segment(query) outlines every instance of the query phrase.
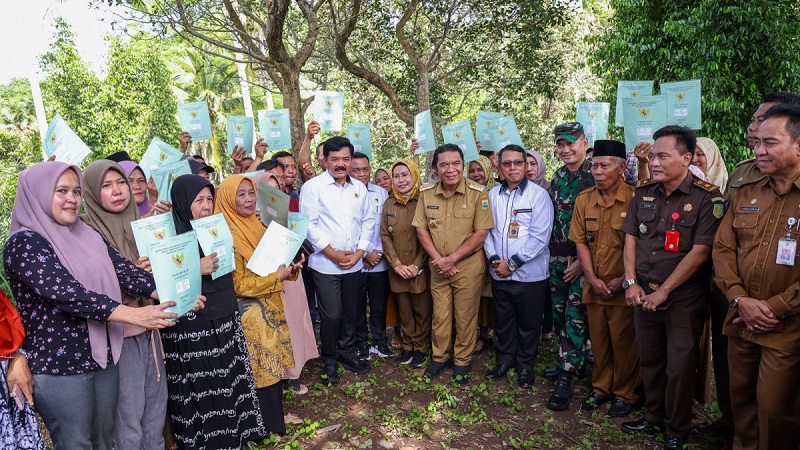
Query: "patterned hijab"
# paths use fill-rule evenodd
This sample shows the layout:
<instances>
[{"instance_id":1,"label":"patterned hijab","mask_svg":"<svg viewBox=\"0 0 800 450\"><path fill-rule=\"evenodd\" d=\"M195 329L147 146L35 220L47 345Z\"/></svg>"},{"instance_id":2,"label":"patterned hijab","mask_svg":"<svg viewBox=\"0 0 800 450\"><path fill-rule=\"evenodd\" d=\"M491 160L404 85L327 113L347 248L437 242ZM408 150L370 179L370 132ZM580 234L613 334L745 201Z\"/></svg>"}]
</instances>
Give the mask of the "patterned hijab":
<instances>
[{"instance_id":1,"label":"patterned hijab","mask_svg":"<svg viewBox=\"0 0 800 450\"><path fill-rule=\"evenodd\" d=\"M100 193L106 175L110 169L119 173L125 180L129 192L130 186L123 168L117 163L110 160L99 160L90 164L84 171L85 188L84 195L85 201L84 205L86 213L82 218L86 223L96 230L103 236L124 256L129 260L135 262L140 256L138 252L130 223L141 218L131 192L128 205L121 213L108 212L102 205L100 198Z\"/></svg>"},{"instance_id":2,"label":"patterned hijab","mask_svg":"<svg viewBox=\"0 0 800 450\"><path fill-rule=\"evenodd\" d=\"M222 213L230 229L236 249L248 262L251 258L264 233L265 229L257 214L253 214L247 217L240 215L236 209L236 193L242 181L248 181L257 193L257 189L253 180L242 175L231 175L224 179L218 189L217 199L215 205L215 213Z\"/></svg>"},{"instance_id":3,"label":"patterned hijab","mask_svg":"<svg viewBox=\"0 0 800 450\"><path fill-rule=\"evenodd\" d=\"M418 166L411 158L406 158L398 161L392 165L391 172L393 175L394 168L400 165L406 166L409 170L412 180L412 188L405 194L401 194L396 188L394 182L392 185L391 193L397 201L405 205L412 199L416 197L420 188L420 171Z\"/></svg>"},{"instance_id":4,"label":"patterned hijab","mask_svg":"<svg viewBox=\"0 0 800 450\"><path fill-rule=\"evenodd\" d=\"M134 169L139 169L144 175L144 172L141 168L136 162L132 161L122 161L118 164L124 169L125 176L129 178ZM146 215L152 208L151 202L150 204L147 191L145 188L144 197L144 201L140 204L137 205L138 207L140 217ZM132 197L132 201L134 201Z\"/></svg>"},{"instance_id":5,"label":"patterned hijab","mask_svg":"<svg viewBox=\"0 0 800 450\"><path fill-rule=\"evenodd\" d=\"M466 167L469 168L469 164L473 162L478 163L484 172L485 180L485 184L487 191L490 190L497 185L496 176L493 166L490 159L486 156L480 155L478 160L470 161Z\"/></svg>"},{"instance_id":6,"label":"patterned hijab","mask_svg":"<svg viewBox=\"0 0 800 450\"><path fill-rule=\"evenodd\" d=\"M714 141L705 137L697 137L697 147L703 151L707 160L707 167L705 173L707 182L719 186L720 190L724 191L728 178L728 172L718 147Z\"/></svg>"},{"instance_id":7,"label":"patterned hijab","mask_svg":"<svg viewBox=\"0 0 800 450\"><path fill-rule=\"evenodd\" d=\"M60 176L69 169L75 172L82 187L84 186L82 175L77 166L58 162L44 162L35 165L21 172L18 179L18 185L10 225L10 233L27 230L34 231L50 242L59 260L73 276L79 282L88 290L105 295L117 302L121 302L121 290L114 267L103 239L96 231L80 220L68 226L61 225L54 219L52 211L53 197L56 185ZM121 351L123 336L123 324L111 322L103 323L87 320L92 357L103 368L107 367L108 344L110 343L113 361L117 361Z\"/></svg>"}]
</instances>

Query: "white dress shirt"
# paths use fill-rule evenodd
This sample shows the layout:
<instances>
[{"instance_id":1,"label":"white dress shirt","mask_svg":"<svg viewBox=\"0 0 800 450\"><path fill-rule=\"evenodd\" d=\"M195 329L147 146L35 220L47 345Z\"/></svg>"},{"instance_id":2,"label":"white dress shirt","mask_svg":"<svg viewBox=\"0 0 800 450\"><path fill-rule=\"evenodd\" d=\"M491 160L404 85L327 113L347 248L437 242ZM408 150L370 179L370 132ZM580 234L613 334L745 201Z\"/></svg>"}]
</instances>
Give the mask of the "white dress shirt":
<instances>
[{"instance_id":1,"label":"white dress shirt","mask_svg":"<svg viewBox=\"0 0 800 450\"><path fill-rule=\"evenodd\" d=\"M346 270L341 268L333 261L323 254L322 250L329 245L335 250L355 251L360 249L366 252L370 245L370 238L377 218L370 207L366 186L349 176L343 186L336 182L327 170L306 182L301 190L300 210L309 217L307 238L314 246L316 252L309 257L309 267L321 273L338 275L355 272L362 269L363 263L360 259L354 266Z\"/></svg>"},{"instance_id":2,"label":"white dress shirt","mask_svg":"<svg viewBox=\"0 0 800 450\"><path fill-rule=\"evenodd\" d=\"M383 188L372 183L368 183L366 187L368 192L369 205L372 212L376 218L374 227L370 239L370 245L367 252L371 252L376 249L382 252L383 248L381 237L381 224L382 210L388 197L388 192ZM364 268L364 272L380 272L388 270L388 265L384 256L374 268L370 269Z\"/></svg>"},{"instance_id":3,"label":"white dress shirt","mask_svg":"<svg viewBox=\"0 0 800 450\"><path fill-rule=\"evenodd\" d=\"M546 190L524 178L519 186L509 191L506 182L493 188L489 194L495 226L489 233L484 245L486 254L490 262L496 260L513 260L517 268L509 278L502 278L497 275L490 264L490 274L496 281L510 280L524 282L541 281L549 277L548 267L549 261L549 245L554 215L552 202ZM518 238L508 237L512 221L518 224Z\"/></svg>"}]
</instances>

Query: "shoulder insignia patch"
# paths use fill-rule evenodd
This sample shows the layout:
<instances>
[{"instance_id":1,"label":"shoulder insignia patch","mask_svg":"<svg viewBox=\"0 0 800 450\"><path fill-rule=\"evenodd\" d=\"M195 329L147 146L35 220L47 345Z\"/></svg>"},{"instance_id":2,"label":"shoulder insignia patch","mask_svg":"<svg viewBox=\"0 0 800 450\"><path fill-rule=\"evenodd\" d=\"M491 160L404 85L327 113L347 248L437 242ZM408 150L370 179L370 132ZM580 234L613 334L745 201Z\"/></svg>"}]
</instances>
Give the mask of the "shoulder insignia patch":
<instances>
[{"instance_id":1,"label":"shoulder insignia patch","mask_svg":"<svg viewBox=\"0 0 800 450\"><path fill-rule=\"evenodd\" d=\"M718 188L719 187L715 185L698 179L693 184L697 186L706 191L711 192Z\"/></svg>"},{"instance_id":2,"label":"shoulder insignia patch","mask_svg":"<svg viewBox=\"0 0 800 450\"><path fill-rule=\"evenodd\" d=\"M720 219L723 217L725 208L723 203L714 203L713 205L713 209L712 213L715 218Z\"/></svg>"},{"instance_id":3,"label":"shoulder insignia patch","mask_svg":"<svg viewBox=\"0 0 800 450\"><path fill-rule=\"evenodd\" d=\"M435 183L425 183L427 184L423 184L420 188L420 192L428 190L434 187L435 185Z\"/></svg>"},{"instance_id":4,"label":"shoulder insignia patch","mask_svg":"<svg viewBox=\"0 0 800 450\"><path fill-rule=\"evenodd\" d=\"M485 191L485 186L479 184L471 180L467 180L467 186L471 189L481 192Z\"/></svg>"},{"instance_id":5,"label":"shoulder insignia patch","mask_svg":"<svg viewBox=\"0 0 800 450\"><path fill-rule=\"evenodd\" d=\"M650 179L641 180L637 181L636 188L638 188L651 185L657 183L655 182L657 181L652 178L648 178Z\"/></svg>"}]
</instances>

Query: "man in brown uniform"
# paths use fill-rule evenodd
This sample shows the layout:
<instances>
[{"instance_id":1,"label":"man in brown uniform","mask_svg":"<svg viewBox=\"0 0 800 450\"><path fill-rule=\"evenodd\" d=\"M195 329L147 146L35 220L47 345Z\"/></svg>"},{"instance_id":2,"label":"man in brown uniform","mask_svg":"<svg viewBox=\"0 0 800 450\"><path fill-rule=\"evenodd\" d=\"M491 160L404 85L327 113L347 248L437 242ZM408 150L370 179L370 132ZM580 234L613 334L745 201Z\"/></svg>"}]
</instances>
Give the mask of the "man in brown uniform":
<instances>
[{"instance_id":1,"label":"man in brown uniform","mask_svg":"<svg viewBox=\"0 0 800 450\"><path fill-rule=\"evenodd\" d=\"M622 283L624 279L623 250L625 235L621 229L633 196L634 188L624 182L623 177L626 167L626 151L624 143L608 140L595 140L591 170L596 186L584 191L577 196L568 238L576 243L578 256L584 272L583 301L586 305L589 330L594 356L594 365L592 373L592 392L581 404L582 410L593 410L614 398L608 414L613 417L628 416L638 398L634 391L640 381L639 360L633 317L633 308L626 304Z\"/></svg>"},{"instance_id":2,"label":"man in brown uniform","mask_svg":"<svg viewBox=\"0 0 800 450\"><path fill-rule=\"evenodd\" d=\"M412 225L417 228L418 239L430 257L431 289L433 300L432 344L432 362L424 374L430 379L436 378L448 366L452 348L453 318L456 326L453 380L458 383L466 382L471 374L470 365L472 353L476 342L477 317L481 290L486 270L486 260L483 249L483 243L494 224L488 196L484 186L463 178L464 160L460 147L452 144L446 144L436 149L431 160L439 175L438 181L422 188Z\"/></svg>"},{"instance_id":3,"label":"man in brown uniform","mask_svg":"<svg viewBox=\"0 0 800 450\"><path fill-rule=\"evenodd\" d=\"M622 423L622 431L652 433L658 428L666 427L665 450L682 449L691 431L692 405L698 360L699 342L705 320L706 298L709 288L711 248L718 224L724 212L724 203L718 188L692 175L689 170L696 144L695 133L686 127L668 126L655 132L651 160L652 179L640 181L622 228L627 235L624 250L626 303L635 306L634 319L640 356L640 367L646 395L646 416L638 421Z\"/></svg>"},{"instance_id":4,"label":"man in brown uniform","mask_svg":"<svg viewBox=\"0 0 800 450\"><path fill-rule=\"evenodd\" d=\"M800 271L796 265L797 241L800 236L798 221L800 217L800 105L776 105L767 112L755 138L755 153L758 167L764 175L761 179L742 185L720 227L714 243L715 281L731 304L723 330L728 339L728 358L730 366L736 368L730 373L731 400L735 425L734 449L798 449L797 432L800 421L800 319Z\"/></svg>"}]
</instances>

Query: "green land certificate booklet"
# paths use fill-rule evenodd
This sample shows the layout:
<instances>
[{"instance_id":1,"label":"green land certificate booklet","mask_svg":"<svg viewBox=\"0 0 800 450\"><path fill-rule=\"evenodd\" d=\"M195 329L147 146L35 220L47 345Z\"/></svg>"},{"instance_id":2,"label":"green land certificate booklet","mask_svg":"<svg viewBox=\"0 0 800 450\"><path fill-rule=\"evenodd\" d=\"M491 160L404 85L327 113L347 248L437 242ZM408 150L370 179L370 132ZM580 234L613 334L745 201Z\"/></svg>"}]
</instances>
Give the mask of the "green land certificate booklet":
<instances>
[{"instance_id":1,"label":"green land certificate booklet","mask_svg":"<svg viewBox=\"0 0 800 450\"><path fill-rule=\"evenodd\" d=\"M307 235L307 230L309 222L309 217L305 214L297 212L288 212L288 229L304 237L308 236Z\"/></svg>"},{"instance_id":2,"label":"green land certificate booklet","mask_svg":"<svg viewBox=\"0 0 800 450\"><path fill-rule=\"evenodd\" d=\"M212 136L212 132L208 106L206 102L195 102L178 105L179 120L182 131L188 132L191 136L193 141L197 141L210 140Z\"/></svg>"},{"instance_id":3,"label":"green land certificate booklet","mask_svg":"<svg viewBox=\"0 0 800 450\"><path fill-rule=\"evenodd\" d=\"M227 128L227 150L228 154L232 154L235 146L243 147L247 154L251 153L253 148L254 125L254 121L252 117L242 116L226 116Z\"/></svg>"},{"instance_id":4,"label":"green land certificate booklet","mask_svg":"<svg viewBox=\"0 0 800 450\"><path fill-rule=\"evenodd\" d=\"M647 96L652 95L654 81L626 81L620 80L618 83L617 97L615 115L615 126L624 126L623 113L623 108L624 104L623 99L628 98L636 98L640 96Z\"/></svg>"},{"instance_id":5,"label":"green land certificate booklet","mask_svg":"<svg viewBox=\"0 0 800 450\"><path fill-rule=\"evenodd\" d=\"M199 250L195 231L190 231L179 235L166 238L159 242L150 245L148 251L154 278L160 302L173 301L177 304L165 310L182 316L194 308L201 293L201 267Z\"/></svg>"},{"instance_id":6,"label":"green land certificate booklet","mask_svg":"<svg viewBox=\"0 0 800 450\"><path fill-rule=\"evenodd\" d=\"M513 116L506 116L493 122L494 128L491 134L493 139L495 148L499 151L506 146L512 144L518 145L523 148L525 148L521 138L519 134L518 129Z\"/></svg>"},{"instance_id":7,"label":"green land certificate booklet","mask_svg":"<svg viewBox=\"0 0 800 450\"><path fill-rule=\"evenodd\" d=\"M168 212L141 219L131 222L131 226L138 251L141 256L148 256L148 245L157 243L165 239L176 235L172 212Z\"/></svg>"},{"instance_id":8,"label":"green land certificate booklet","mask_svg":"<svg viewBox=\"0 0 800 450\"><path fill-rule=\"evenodd\" d=\"M477 140L480 142L482 151L498 152L501 148L496 148L495 141L493 138L495 132L497 128L496 121L504 117L502 113L494 112L487 112L479 111L477 114L475 135Z\"/></svg>"},{"instance_id":9,"label":"green land certificate booklet","mask_svg":"<svg viewBox=\"0 0 800 450\"><path fill-rule=\"evenodd\" d=\"M288 267L290 265L305 239L305 237L291 231L274 221L267 229L246 266L246 268L260 276L266 276L277 271L278 267L282 264Z\"/></svg>"},{"instance_id":10,"label":"green land certificate booklet","mask_svg":"<svg viewBox=\"0 0 800 450\"><path fill-rule=\"evenodd\" d=\"M197 239L204 254L209 255L215 252L218 259L218 269L212 273L212 279L216 279L220 276L230 273L235 269L235 261L233 247L234 245L231 233L223 214L219 213L207 217L189 221L197 235Z\"/></svg>"},{"instance_id":11,"label":"green land certificate booklet","mask_svg":"<svg viewBox=\"0 0 800 450\"><path fill-rule=\"evenodd\" d=\"M419 144L419 148L415 152L415 154L420 154L436 150L436 143L432 125L431 112L429 109L416 115L414 124L414 137Z\"/></svg>"},{"instance_id":12,"label":"green land certificate booklet","mask_svg":"<svg viewBox=\"0 0 800 450\"><path fill-rule=\"evenodd\" d=\"M43 147L48 159L55 154L55 160L69 164L79 165L92 151L69 126L58 113L52 119L44 137Z\"/></svg>"},{"instance_id":13,"label":"green land certificate booklet","mask_svg":"<svg viewBox=\"0 0 800 450\"><path fill-rule=\"evenodd\" d=\"M593 147L595 139L603 140L607 138L608 132L610 105L609 103L594 102L579 102L577 106L576 120L582 124L584 129L584 133L589 141L589 146Z\"/></svg>"},{"instance_id":14,"label":"green land certificate booklet","mask_svg":"<svg viewBox=\"0 0 800 450\"><path fill-rule=\"evenodd\" d=\"M454 144L460 147L464 155L464 163L479 159L479 156L474 136L472 132L471 124L469 120L461 121L446 125L441 128L442 132L444 143Z\"/></svg>"},{"instance_id":15,"label":"green land certificate booklet","mask_svg":"<svg viewBox=\"0 0 800 450\"><path fill-rule=\"evenodd\" d=\"M268 226L275 221L285 227L288 223L288 214L290 199L289 195L259 180L257 190L257 208L259 209L261 222Z\"/></svg>"},{"instance_id":16,"label":"green land certificate booklet","mask_svg":"<svg viewBox=\"0 0 800 450\"><path fill-rule=\"evenodd\" d=\"M319 123L321 131L341 131L343 119L344 101L344 93L328 91L316 91L312 109L314 118Z\"/></svg>"},{"instance_id":17,"label":"green land certificate booklet","mask_svg":"<svg viewBox=\"0 0 800 450\"><path fill-rule=\"evenodd\" d=\"M139 165L144 172L146 180L149 180L152 175L152 171L161 167L175 163L180 161L183 156L181 152L173 147L157 138L153 138L146 150Z\"/></svg>"},{"instance_id":18,"label":"green land certificate booklet","mask_svg":"<svg viewBox=\"0 0 800 450\"><path fill-rule=\"evenodd\" d=\"M289 109L279 109L277 110L265 110L263 115L259 121L259 129L260 135L264 140L267 145L268 150L292 149Z\"/></svg>"},{"instance_id":19,"label":"green land certificate booklet","mask_svg":"<svg viewBox=\"0 0 800 450\"><path fill-rule=\"evenodd\" d=\"M157 201L170 201L170 195L171 187L176 178L182 175L192 174L188 160L182 160L175 163L155 169L152 173L153 180L158 191L158 197Z\"/></svg>"},{"instance_id":20,"label":"green land certificate booklet","mask_svg":"<svg viewBox=\"0 0 800 450\"><path fill-rule=\"evenodd\" d=\"M639 142L646 141L651 141L655 131L667 125L667 106L666 95L645 96L641 96L636 98L628 98L624 99L623 112L624 122L625 144L627 149L633 149Z\"/></svg>"},{"instance_id":21,"label":"green land certificate booklet","mask_svg":"<svg viewBox=\"0 0 800 450\"><path fill-rule=\"evenodd\" d=\"M366 155L372 163L371 139L370 128L370 124L365 124L347 123L347 137L353 145L354 152L360 152Z\"/></svg>"},{"instance_id":22,"label":"green land certificate booklet","mask_svg":"<svg viewBox=\"0 0 800 450\"><path fill-rule=\"evenodd\" d=\"M661 94L666 95L667 101L667 124L685 126L694 130L700 130L702 126L701 97L701 79L695 79L687 81L666 83L660 83Z\"/></svg>"}]
</instances>

